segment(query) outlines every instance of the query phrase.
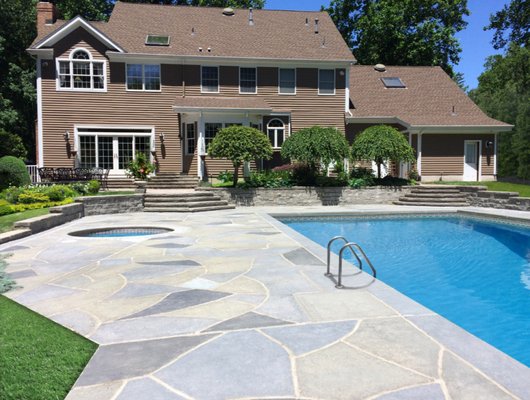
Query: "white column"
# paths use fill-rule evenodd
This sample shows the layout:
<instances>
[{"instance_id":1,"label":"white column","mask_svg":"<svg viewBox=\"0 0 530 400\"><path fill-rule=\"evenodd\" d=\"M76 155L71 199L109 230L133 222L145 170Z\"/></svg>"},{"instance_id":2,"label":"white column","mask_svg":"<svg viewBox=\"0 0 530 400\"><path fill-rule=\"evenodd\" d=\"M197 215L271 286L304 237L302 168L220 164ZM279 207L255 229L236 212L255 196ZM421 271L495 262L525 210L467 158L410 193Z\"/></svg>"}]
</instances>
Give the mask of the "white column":
<instances>
[{"instance_id":1,"label":"white column","mask_svg":"<svg viewBox=\"0 0 530 400\"><path fill-rule=\"evenodd\" d=\"M349 106L350 90L349 86L350 82L350 66L348 66L345 70L345 75L346 73L345 80L345 112L349 112Z\"/></svg>"},{"instance_id":2,"label":"white column","mask_svg":"<svg viewBox=\"0 0 530 400\"><path fill-rule=\"evenodd\" d=\"M417 162L417 171L419 176L423 175L422 174L422 164L421 166L422 160L422 134L419 132L418 131L417 138L417 151L418 155Z\"/></svg>"},{"instance_id":3,"label":"white column","mask_svg":"<svg viewBox=\"0 0 530 400\"><path fill-rule=\"evenodd\" d=\"M203 113L201 112L199 117L198 130L198 160L197 158L198 166L198 176L201 181L204 177L204 166L203 157L206 152L205 145L205 125Z\"/></svg>"},{"instance_id":4,"label":"white column","mask_svg":"<svg viewBox=\"0 0 530 400\"><path fill-rule=\"evenodd\" d=\"M37 164L38 167L44 167L43 142L43 131L42 108L42 68L41 64L42 62L41 58L37 58L37 79L36 83L37 95L37 144L37 151L38 155Z\"/></svg>"},{"instance_id":5,"label":"white column","mask_svg":"<svg viewBox=\"0 0 530 400\"><path fill-rule=\"evenodd\" d=\"M497 179L496 174L497 176L497 137L498 133L495 133L494 136L493 158L493 173L495 177L495 179Z\"/></svg>"}]
</instances>

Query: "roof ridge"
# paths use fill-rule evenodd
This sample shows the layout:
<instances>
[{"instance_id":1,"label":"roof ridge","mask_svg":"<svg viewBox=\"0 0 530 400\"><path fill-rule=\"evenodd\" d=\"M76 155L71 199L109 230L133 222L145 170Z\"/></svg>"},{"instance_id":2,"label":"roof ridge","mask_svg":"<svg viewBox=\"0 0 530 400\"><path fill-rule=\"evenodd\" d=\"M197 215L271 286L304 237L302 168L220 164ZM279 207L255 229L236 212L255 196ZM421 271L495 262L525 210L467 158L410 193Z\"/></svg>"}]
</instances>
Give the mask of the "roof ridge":
<instances>
[{"instance_id":1,"label":"roof ridge","mask_svg":"<svg viewBox=\"0 0 530 400\"><path fill-rule=\"evenodd\" d=\"M115 2L115 7L118 3L121 4L125 4L132 7L140 6L147 7L145 6L158 7L188 8L209 9L215 9L222 10L228 7L206 6L183 5L175 4L163 4L141 3L124 2L119 0ZM282 12L305 13L309 13L328 14L328 11L317 10L295 10L275 9L253 8L253 12ZM230 7L236 10L249 10L249 8Z\"/></svg>"}]
</instances>

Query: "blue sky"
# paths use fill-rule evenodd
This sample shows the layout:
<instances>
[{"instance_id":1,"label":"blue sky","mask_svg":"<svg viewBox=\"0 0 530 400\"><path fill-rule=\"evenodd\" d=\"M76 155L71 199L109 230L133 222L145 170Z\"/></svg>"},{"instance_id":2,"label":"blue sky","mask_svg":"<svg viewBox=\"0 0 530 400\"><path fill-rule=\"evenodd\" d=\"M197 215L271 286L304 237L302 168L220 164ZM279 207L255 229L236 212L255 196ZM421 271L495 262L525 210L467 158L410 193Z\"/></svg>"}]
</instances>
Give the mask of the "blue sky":
<instances>
[{"instance_id":1,"label":"blue sky","mask_svg":"<svg viewBox=\"0 0 530 400\"><path fill-rule=\"evenodd\" d=\"M468 0L468 5L471 15L466 18L468 25L464 31L460 32L457 36L461 44L462 50L460 63L455 67L456 71L464 73L465 84L471 89L477 87L477 78L483 70L483 67L486 57L499 52L492 48L491 41L493 35L493 31L483 31L483 27L488 24L490 14L501 9L503 5L509 3L509 0ZM311 10L319 10L322 4L329 4L329 0L266 0L265 8L272 9Z\"/></svg>"}]
</instances>

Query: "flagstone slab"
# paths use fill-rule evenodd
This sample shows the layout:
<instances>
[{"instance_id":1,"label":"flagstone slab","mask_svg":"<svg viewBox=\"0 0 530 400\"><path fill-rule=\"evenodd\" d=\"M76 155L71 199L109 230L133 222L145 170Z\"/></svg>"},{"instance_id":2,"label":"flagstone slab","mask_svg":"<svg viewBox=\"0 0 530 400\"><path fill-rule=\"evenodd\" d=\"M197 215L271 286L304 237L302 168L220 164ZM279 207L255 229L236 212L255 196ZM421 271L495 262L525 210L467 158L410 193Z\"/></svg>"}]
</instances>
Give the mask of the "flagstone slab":
<instances>
[{"instance_id":1,"label":"flagstone slab","mask_svg":"<svg viewBox=\"0 0 530 400\"><path fill-rule=\"evenodd\" d=\"M102 267L109 267L125 265L129 264L133 261L132 260L131 258L121 258L117 259L106 259L99 261L99 265Z\"/></svg>"},{"instance_id":2,"label":"flagstone slab","mask_svg":"<svg viewBox=\"0 0 530 400\"><path fill-rule=\"evenodd\" d=\"M213 289L218 286L219 286L219 283L208 279L204 279L203 277L200 277L193 279L181 285L181 287L185 288L194 289L203 289L207 290L209 289Z\"/></svg>"},{"instance_id":3,"label":"flagstone slab","mask_svg":"<svg viewBox=\"0 0 530 400\"><path fill-rule=\"evenodd\" d=\"M241 275L241 273L239 272L234 272L230 273L215 273L211 274L209 273L203 276L205 278L209 280L214 281L218 283L224 283L229 281Z\"/></svg>"},{"instance_id":4,"label":"flagstone slab","mask_svg":"<svg viewBox=\"0 0 530 400\"><path fill-rule=\"evenodd\" d=\"M185 248L191 246L188 244L168 243L159 243L161 244L157 244L149 245L149 247L155 248L174 249L178 249Z\"/></svg>"},{"instance_id":5,"label":"flagstone slab","mask_svg":"<svg viewBox=\"0 0 530 400\"><path fill-rule=\"evenodd\" d=\"M447 400L439 384L431 384L429 385L424 385L416 387L408 388L380 396L373 400Z\"/></svg>"},{"instance_id":6,"label":"flagstone slab","mask_svg":"<svg viewBox=\"0 0 530 400\"><path fill-rule=\"evenodd\" d=\"M112 298L133 298L153 295L158 294L168 294L174 292L186 290L186 289L175 287L176 286L162 285L145 284L137 283L129 283L122 289L113 295Z\"/></svg>"},{"instance_id":7,"label":"flagstone slab","mask_svg":"<svg viewBox=\"0 0 530 400\"><path fill-rule=\"evenodd\" d=\"M245 398L260 398L293 396L294 392L291 373L291 364L287 353L279 346L255 331L229 333L214 340L185 355L177 361L156 373L155 376L174 388L182 391L194 398L207 400L214 399Z\"/></svg>"},{"instance_id":8,"label":"flagstone slab","mask_svg":"<svg viewBox=\"0 0 530 400\"><path fill-rule=\"evenodd\" d=\"M76 274L77 275L70 275L64 278L61 278L52 282L55 284L72 288L79 289L84 289L93 284L93 280L88 277L89 276L84 275L80 275Z\"/></svg>"},{"instance_id":9,"label":"flagstone slab","mask_svg":"<svg viewBox=\"0 0 530 400\"><path fill-rule=\"evenodd\" d=\"M293 296L280 296L270 295L267 299L257 310L261 313L268 315L275 318L282 319L294 322L307 322L311 320L301 309L297 302L294 300Z\"/></svg>"},{"instance_id":10,"label":"flagstone slab","mask_svg":"<svg viewBox=\"0 0 530 400\"><path fill-rule=\"evenodd\" d=\"M399 317L397 318L370 320L363 321L354 334L345 340L351 344L383 358L397 363L432 377L438 377L438 362L440 347L436 342L413 326L407 321Z\"/></svg>"},{"instance_id":11,"label":"flagstone slab","mask_svg":"<svg viewBox=\"0 0 530 400\"><path fill-rule=\"evenodd\" d=\"M189 318L183 317L175 318L164 316L149 316L151 317L138 318L130 320L122 320L106 323L100 326L89 338L99 344L110 344L144 340L183 335L187 335L197 333L219 321L220 320L205 318Z\"/></svg>"},{"instance_id":12,"label":"flagstone slab","mask_svg":"<svg viewBox=\"0 0 530 400\"><path fill-rule=\"evenodd\" d=\"M76 386L87 386L145 375L160 368L187 351L216 336L214 335L202 335L200 336L193 336L125 343L104 346L100 346L76 382Z\"/></svg>"},{"instance_id":13,"label":"flagstone slab","mask_svg":"<svg viewBox=\"0 0 530 400\"><path fill-rule=\"evenodd\" d=\"M193 260L185 260L180 259L176 260L171 260L149 261L142 261L136 260L137 263L145 265L154 265L159 266L163 265L178 266L187 266L191 267L196 266L201 266L201 264Z\"/></svg>"},{"instance_id":14,"label":"flagstone slab","mask_svg":"<svg viewBox=\"0 0 530 400\"><path fill-rule=\"evenodd\" d=\"M115 395L119 392L123 384L121 381L105 383L104 384L87 387L75 387L70 391L65 400L94 400L113 399Z\"/></svg>"},{"instance_id":15,"label":"flagstone slab","mask_svg":"<svg viewBox=\"0 0 530 400\"><path fill-rule=\"evenodd\" d=\"M92 332L95 330L99 323L97 319L93 316L85 312L78 310L73 310L63 313L54 315L50 318L56 322L71 329L80 334L84 336L88 336Z\"/></svg>"},{"instance_id":16,"label":"flagstone slab","mask_svg":"<svg viewBox=\"0 0 530 400\"><path fill-rule=\"evenodd\" d=\"M428 378L419 375L356 350L343 343L339 343L297 359L297 370L301 396L331 400L364 399L381 393L398 389L403 387L426 383L430 383Z\"/></svg>"},{"instance_id":17,"label":"flagstone slab","mask_svg":"<svg viewBox=\"0 0 530 400\"><path fill-rule=\"evenodd\" d=\"M230 295L228 293L211 291L210 290L192 289L187 291L172 293L170 294L158 303L146 309L126 317L128 319L141 317L173 311L217 300Z\"/></svg>"},{"instance_id":18,"label":"flagstone slab","mask_svg":"<svg viewBox=\"0 0 530 400\"><path fill-rule=\"evenodd\" d=\"M15 246L11 246L3 248L0 249L0 252L11 252L21 250L25 250L31 248L26 246L20 245L13 245Z\"/></svg>"},{"instance_id":19,"label":"flagstone slab","mask_svg":"<svg viewBox=\"0 0 530 400\"><path fill-rule=\"evenodd\" d=\"M120 393L116 400L132 400L130 399L139 400L179 400L184 398L173 392L151 379L147 378L144 378L128 382L124 388Z\"/></svg>"},{"instance_id":20,"label":"flagstone slab","mask_svg":"<svg viewBox=\"0 0 530 400\"><path fill-rule=\"evenodd\" d=\"M177 274L181 272L189 270L191 268L199 268L195 266L181 265L174 265L151 265L145 266L129 271L123 273L123 275L127 280L132 281L138 281L153 278L157 278L161 276L165 276L170 275Z\"/></svg>"},{"instance_id":21,"label":"flagstone slab","mask_svg":"<svg viewBox=\"0 0 530 400\"><path fill-rule=\"evenodd\" d=\"M321 266L325 265L324 262L316 257L304 248L300 248L284 253L284 257L295 265L312 265Z\"/></svg>"},{"instance_id":22,"label":"flagstone slab","mask_svg":"<svg viewBox=\"0 0 530 400\"><path fill-rule=\"evenodd\" d=\"M264 329L263 331L283 344L291 350L296 357L334 343L350 333L355 327L358 321L345 321L343 322L337 322L314 324L309 324L272 328Z\"/></svg>"},{"instance_id":23,"label":"flagstone slab","mask_svg":"<svg viewBox=\"0 0 530 400\"><path fill-rule=\"evenodd\" d=\"M448 391L451 398L456 398L463 400L473 400L477 399L484 400L512 400L515 398L505 392L492 382L485 378L476 371L450 353L444 352L442 363L442 377L444 380Z\"/></svg>"},{"instance_id":24,"label":"flagstone slab","mask_svg":"<svg viewBox=\"0 0 530 400\"><path fill-rule=\"evenodd\" d=\"M217 301L175 311L164 314L166 316L177 317L206 318L224 321L246 313L254 309L255 305L238 301L234 301L232 296Z\"/></svg>"},{"instance_id":25,"label":"flagstone slab","mask_svg":"<svg viewBox=\"0 0 530 400\"><path fill-rule=\"evenodd\" d=\"M264 315L259 314L252 312L250 312L245 314L222 322L209 328L204 332L218 331L222 331L246 329L256 328L280 325L284 325L291 324L292 322L281 320Z\"/></svg>"},{"instance_id":26,"label":"flagstone slab","mask_svg":"<svg viewBox=\"0 0 530 400\"><path fill-rule=\"evenodd\" d=\"M8 277L11 279L21 279L29 277L37 276L36 272L34 270L30 269L24 269L26 270L21 270L8 273Z\"/></svg>"},{"instance_id":27,"label":"flagstone slab","mask_svg":"<svg viewBox=\"0 0 530 400\"><path fill-rule=\"evenodd\" d=\"M74 289L67 288L51 285L43 285L41 286L26 292L20 295L15 298L17 302L27 305L29 305L41 302L47 300L60 298L73 295L79 293L79 291Z\"/></svg>"}]
</instances>

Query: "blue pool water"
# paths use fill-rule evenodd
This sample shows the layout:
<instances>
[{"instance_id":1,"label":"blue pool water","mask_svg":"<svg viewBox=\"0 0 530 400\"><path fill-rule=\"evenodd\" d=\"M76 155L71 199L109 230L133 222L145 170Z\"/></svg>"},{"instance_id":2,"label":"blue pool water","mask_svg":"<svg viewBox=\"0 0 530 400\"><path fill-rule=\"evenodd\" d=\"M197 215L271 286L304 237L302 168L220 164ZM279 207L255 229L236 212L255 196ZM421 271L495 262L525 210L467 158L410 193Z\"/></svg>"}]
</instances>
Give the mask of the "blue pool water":
<instances>
[{"instance_id":1,"label":"blue pool water","mask_svg":"<svg viewBox=\"0 0 530 400\"><path fill-rule=\"evenodd\" d=\"M379 279L530 367L530 228L471 218L457 217L395 217L353 218L311 219L280 219L287 225L325 247L331 237L340 235L361 245L374 264ZM335 253L341 247L337 242Z\"/></svg>"}]
</instances>

